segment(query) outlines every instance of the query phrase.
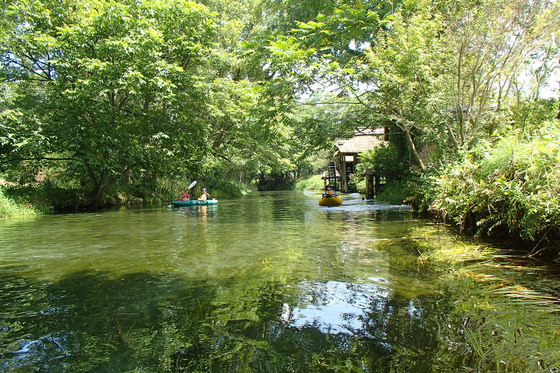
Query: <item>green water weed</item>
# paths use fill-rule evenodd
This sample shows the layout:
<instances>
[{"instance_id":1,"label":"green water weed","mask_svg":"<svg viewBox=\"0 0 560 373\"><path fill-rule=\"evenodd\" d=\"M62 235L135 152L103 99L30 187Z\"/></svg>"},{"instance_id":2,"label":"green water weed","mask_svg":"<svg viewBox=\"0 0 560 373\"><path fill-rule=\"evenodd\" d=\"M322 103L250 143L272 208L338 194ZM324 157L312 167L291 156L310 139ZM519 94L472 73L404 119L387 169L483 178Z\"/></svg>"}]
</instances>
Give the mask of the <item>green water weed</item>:
<instances>
[{"instance_id":1,"label":"green water weed","mask_svg":"<svg viewBox=\"0 0 560 373\"><path fill-rule=\"evenodd\" d=\"M552 280L550 276L543 276L548 270L525 258L510 257L508 252L474 241L462 239L448 233L442 226L435 230L433 226L416 229L410 232L410 237L403 241L410 256L417 250L417 268L439 271L438 289L446 299L453 299L453 306L447 325L440 328L439 334L445 348L436 355L443 366L452 367L462 364L464 371L505 372L532 372L553 371L560 366L560 353L557 348L560 343L560 299L558 295L559 282ZM507 279L501 277L505 270L509 274ZM378 247L393 246L386 242ZM461 361L457 361L457 356L461 356ZM457 350L463 351L457 355Z\"/></svg>"},{"instance_id":2,"label":"green water weed","mask_svg":"<svg viewBox=\"0 0 560 373\"><path fill-rule=\"evenodd\" d=\"M455 299L455 308L450 317L458 328L451 329L448 338L456 343L466 343L472 352L467 365L476 371L499 372L537 372L549 370L560 366L560 354L557 350L560 340L560 323L557 319L560 309L560 302L552 295L542 291L531 290L520 282L510 283L493 274L492 266L485 262L470 266L449 274L442 279L443 288Z\"/></svg>"}]
</instances>

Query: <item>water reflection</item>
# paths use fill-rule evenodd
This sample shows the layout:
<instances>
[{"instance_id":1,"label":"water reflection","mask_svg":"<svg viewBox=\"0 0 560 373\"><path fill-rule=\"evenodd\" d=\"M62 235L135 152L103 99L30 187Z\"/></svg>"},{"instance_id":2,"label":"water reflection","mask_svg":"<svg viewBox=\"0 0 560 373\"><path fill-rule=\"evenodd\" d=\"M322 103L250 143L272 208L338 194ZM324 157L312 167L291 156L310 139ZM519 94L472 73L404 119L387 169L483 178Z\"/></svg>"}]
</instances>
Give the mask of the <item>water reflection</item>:
<instances>
[{"instance_id":1,"label":"water reflection","mask_svg":"<svg viewBox=\"0 0 560 373\"><path fill-rule=\"evenodd\" d=\"M323 283L313 283L307 282L298 284L298 288L301 294L296 305L283 304L282 320L291 326L300 327L313 327L324 333L331 334L346 333L352 335L359 335L371 337L366 331L368 319L366 314L371 313L373 309L384 309L391 293L389 288L373 284L357 284L334 281Z\"/></svg>"},{"instance_id":2,"label":"water reflection","mask_svg":"<svg viewBox=\"0 0 560 373\"><path fill-rule=\"evenodd\" d=\"M174 209L161 207L51 216L0 225L0 369L7 372L38 371L197 371L258 372L363 371L430 372L436 369L441 348L440 329L445 324L453 303L437 290L437 273L422 270L416 265L417 250L406 245L413 229L421 225L405 207L370 204L357 198L338 208L321 208L316 199L294 193L268 193L222 202L214 206L197 206Z\"/></svg>"}]
</instances>

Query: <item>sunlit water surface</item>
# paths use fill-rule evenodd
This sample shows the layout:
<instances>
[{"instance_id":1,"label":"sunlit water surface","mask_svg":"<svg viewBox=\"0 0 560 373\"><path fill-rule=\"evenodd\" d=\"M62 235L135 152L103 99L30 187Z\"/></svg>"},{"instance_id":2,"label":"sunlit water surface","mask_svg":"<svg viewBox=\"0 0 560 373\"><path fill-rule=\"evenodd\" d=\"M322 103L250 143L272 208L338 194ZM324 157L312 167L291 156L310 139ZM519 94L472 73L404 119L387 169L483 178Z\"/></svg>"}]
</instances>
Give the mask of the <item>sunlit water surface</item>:
<instances>
[{"instance_id":1,"label":"sunlit water surface","mask_svg":"<svg viewBox=\"0 0 560 373\"><path fill-rule=\"evenodd\" d=\"M147 372L159 371L275 372L300 371L434 371L434 353L440 348L437 333L448 313L450 303L434 291L437 275L415 271L399 261L400 250L377 250L378 243L410 236L416 227L428 224L414 218L408 207L373 204L357 198L347 198L341 207L329 208L317 206L318 197L294 192L258 193L240 199L222 200L218 205L176 209L162 206L49 216L0 222L0 372L50 371Z\"/></svg>"}]
</instances>

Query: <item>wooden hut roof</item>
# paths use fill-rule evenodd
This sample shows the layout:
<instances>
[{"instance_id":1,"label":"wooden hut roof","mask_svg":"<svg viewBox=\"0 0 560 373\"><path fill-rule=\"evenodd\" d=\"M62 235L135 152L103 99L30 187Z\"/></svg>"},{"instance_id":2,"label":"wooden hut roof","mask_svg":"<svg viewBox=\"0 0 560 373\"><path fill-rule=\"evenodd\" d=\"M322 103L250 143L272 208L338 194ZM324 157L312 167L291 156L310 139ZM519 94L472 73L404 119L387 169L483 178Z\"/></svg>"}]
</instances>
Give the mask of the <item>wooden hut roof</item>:
<instances>
[{"instance_id":1,"label":"wooden hut roof","mask_svg":"<svg viewBox=\"0 0 560 373\"><path fill-rule=\"evenodd\" d=\"M364 134L355 136L349 139L341 139L337 141L337 146L339 153L356 153L358 154L378 146L384 142L380 136L372 134Z\"/></svg>"}]
</instances>

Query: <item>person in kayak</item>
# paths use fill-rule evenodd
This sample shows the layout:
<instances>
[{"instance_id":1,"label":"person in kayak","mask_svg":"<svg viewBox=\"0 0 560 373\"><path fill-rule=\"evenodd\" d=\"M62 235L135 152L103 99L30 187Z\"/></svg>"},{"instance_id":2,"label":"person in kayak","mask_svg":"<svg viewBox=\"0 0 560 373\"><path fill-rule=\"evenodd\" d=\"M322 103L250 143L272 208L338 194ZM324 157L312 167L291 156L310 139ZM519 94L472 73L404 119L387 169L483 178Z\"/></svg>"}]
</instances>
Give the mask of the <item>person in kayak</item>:
<instances>
[{"instance_id":1,"label":"person in kayak","mask_svg":"<svg viewBox=\"0 0 560 373\"><path fill-rule=\"evenodd\" d=\"M325 191L322 196L325 197L331 197L336 196L336 192L334 191L332 186L331 185L327 185L325 188Z\"/></svg>"},{"instance_id":2,"label":"person in kayak","mask_svg":"<svg viewBox=\"0 0 560 373\"><path fill-rule=\"evenodd\" d=\"M184 191L181 196L178 200L181 201L186 201L190 200L190 195L188 193L188 189L185 193Z\"/></svg>"},{"instance_id":3,"label":"person in kayak","mask_svg":"<svg viewBox=\"0 0 560 373\"><path fill-rule=\"evenodd\" d=\"M210 195L208 193L206 188L203 188L202 191L201 195L198 198L199 201L208 201L206 200L210 199Z\"/></svg>"}]
</instances>

